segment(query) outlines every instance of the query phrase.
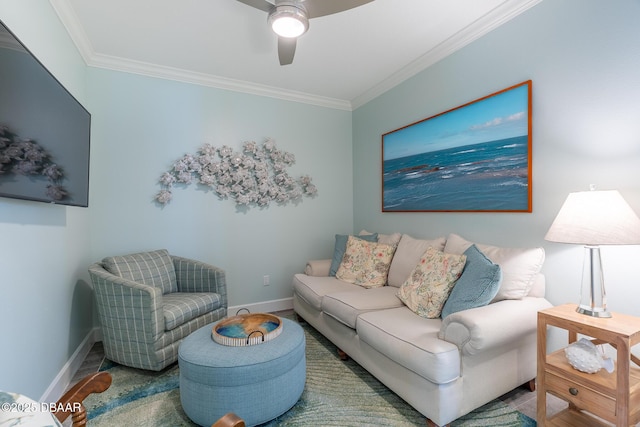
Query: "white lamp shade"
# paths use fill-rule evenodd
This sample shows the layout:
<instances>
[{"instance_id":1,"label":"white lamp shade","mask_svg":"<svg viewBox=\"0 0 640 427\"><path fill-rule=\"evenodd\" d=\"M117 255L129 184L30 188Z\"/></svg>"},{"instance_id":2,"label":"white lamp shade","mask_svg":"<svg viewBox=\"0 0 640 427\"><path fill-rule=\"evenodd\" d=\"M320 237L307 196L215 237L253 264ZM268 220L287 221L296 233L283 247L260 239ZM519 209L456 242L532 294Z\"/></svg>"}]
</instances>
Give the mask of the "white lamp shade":
<instances>
[{"instance_id":1,"label":"white lamp shade","mask_svg":"<svg viewBox=\"0 0 640 427\"><path fill-rule=\"evenodd\" d=\"M560 210L545 237L546 240L556 242L589 245L617 245L640 244L640 220L618 191L589 191L570 193Z\"/></svg>"}]
</instances>

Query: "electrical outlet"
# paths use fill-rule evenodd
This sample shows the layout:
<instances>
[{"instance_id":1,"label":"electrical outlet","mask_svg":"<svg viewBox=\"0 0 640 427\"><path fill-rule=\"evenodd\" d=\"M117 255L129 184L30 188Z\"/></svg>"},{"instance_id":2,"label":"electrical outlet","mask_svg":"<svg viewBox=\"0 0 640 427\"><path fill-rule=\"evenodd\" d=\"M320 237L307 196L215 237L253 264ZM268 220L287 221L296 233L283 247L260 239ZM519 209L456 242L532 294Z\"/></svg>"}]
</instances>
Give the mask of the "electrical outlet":
<instances>
[{"instance_id":1,"label":"electrical outlet","mask_svg":"<svg viewBox=\"0 0 640 427\"><path fill-rule=\"evenodd\" d=\"M263 285L265 286L269 286L270 284L270 276L268 275L264 275L263 278Z\"/></svg>"}]
</instances>

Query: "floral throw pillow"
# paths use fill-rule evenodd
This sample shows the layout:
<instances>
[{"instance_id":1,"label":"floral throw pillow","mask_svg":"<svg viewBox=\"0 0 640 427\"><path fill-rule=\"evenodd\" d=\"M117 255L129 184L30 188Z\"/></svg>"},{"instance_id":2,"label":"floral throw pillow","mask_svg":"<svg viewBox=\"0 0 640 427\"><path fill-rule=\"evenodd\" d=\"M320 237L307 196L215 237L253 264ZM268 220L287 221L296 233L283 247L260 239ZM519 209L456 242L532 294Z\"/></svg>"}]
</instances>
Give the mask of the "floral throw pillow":
<instances>
[{"instance_id":1,"label":"floral throw pillow","mask_svg":"<svg viewBox=\"0 0 640 427\"><path fill-rule=\"evenodd\" d=\"M463 272L467 256L445 253L430 246L425 252L407 280L401 285L397 295L407 307L423 318L436 318L440 317L442 309L457 280Z\"/></svg>"},{"instance_id":2,"label":"floral throw pillow","mask_svg":"<svg viewBox=\"0 0 640 427\"><path fill-rule=\"evenodd\" d=\"M383 287L386 283L389 269L395 250L395 245L391 245L374 242L369 242L349 235L347 243L346 250L335 277L346 282L369 288Z\"/></svg>"}]
</instances>

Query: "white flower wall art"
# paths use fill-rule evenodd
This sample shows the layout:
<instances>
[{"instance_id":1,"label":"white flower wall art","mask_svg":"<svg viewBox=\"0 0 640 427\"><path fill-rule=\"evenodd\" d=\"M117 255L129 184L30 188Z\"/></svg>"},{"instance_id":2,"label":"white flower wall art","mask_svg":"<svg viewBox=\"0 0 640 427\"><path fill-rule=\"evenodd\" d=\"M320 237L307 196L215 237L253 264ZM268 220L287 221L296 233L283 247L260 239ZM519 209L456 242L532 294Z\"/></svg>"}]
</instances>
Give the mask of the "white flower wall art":
<instances>
[{"instance_id":1,"label":"white flower wall art","mask_svg":"<svg viewBox=\"0 0 640 427\"><path fill-rule=\"evenodd\" d=\"M274 140L268 137L261 145L252 141L244 142L241 152L234 151L231 147L224 145L218 148L208 144L203 145L195 154L186 154L175 162L170 170L162 174L159 181L163 188L155 195L155 201L164 206L171 201L173 196L172 191L176 184L188 185L194 182L208 187L221 199L233 199L238 207L266 207L272 202L283 204L300 201L303 196L312 197L317 194L317 189L308 175L304 175L296 180L287 173L287 168L295 163L295 155L278 149Z\"/></svg>"}]
</instances>

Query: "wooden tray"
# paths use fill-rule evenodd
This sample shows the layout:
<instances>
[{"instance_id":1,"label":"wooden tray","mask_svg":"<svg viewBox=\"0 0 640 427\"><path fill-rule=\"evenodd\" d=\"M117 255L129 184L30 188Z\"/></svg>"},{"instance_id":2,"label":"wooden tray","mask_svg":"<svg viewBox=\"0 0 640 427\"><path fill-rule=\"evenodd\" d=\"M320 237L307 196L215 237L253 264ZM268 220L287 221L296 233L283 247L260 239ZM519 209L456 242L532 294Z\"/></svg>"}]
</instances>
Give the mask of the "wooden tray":
<instances>
[{"instance_id":1,"label":"wooden tray","mask_svg":"<svg viewBox=\"0 0 640 427\"><path fill-rule=\"evenodd\" d=\"M212 329L212 339L219 344L230 346L247 346L259 344L276 338L282 331L283 324L281 319L277 316L266 313L252 313L233 316L218 322Z\"/></svg>"}]
</instances>

